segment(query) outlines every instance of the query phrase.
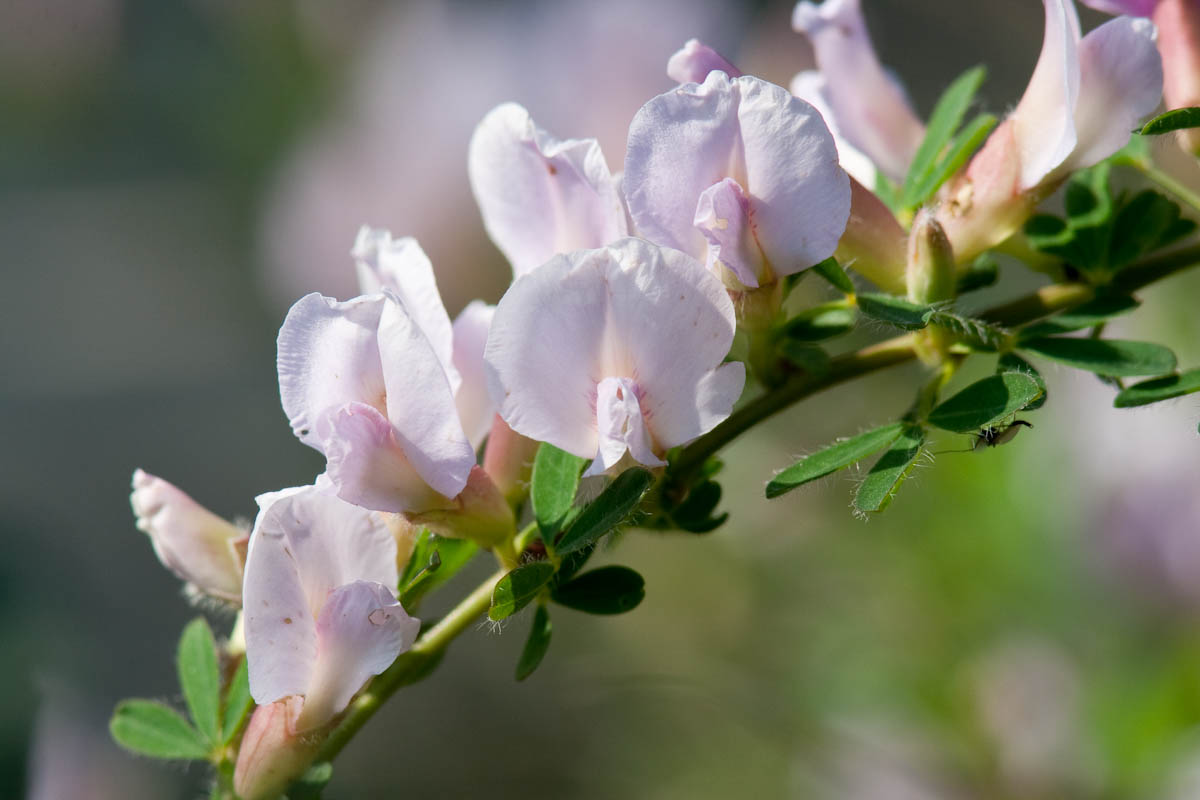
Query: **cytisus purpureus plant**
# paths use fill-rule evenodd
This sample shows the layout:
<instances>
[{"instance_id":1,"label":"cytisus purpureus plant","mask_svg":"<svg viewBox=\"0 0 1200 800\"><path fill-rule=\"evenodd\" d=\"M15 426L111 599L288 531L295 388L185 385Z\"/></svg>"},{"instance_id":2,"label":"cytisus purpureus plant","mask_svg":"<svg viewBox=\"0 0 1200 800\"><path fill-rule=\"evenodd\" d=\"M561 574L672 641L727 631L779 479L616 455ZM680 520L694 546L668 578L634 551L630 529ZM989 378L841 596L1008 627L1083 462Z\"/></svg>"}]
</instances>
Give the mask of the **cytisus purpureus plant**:
<instances>
[{"instance_id":1,"label":"cytisus purpureus plant","mask_svg":"<svg viewBox=\"0 0 1200 800\"><path fill-rule=\"evenodd\" d=\"M629 566L588 567L589 556L625 526L705 533L723 524L720 449L742 433L822 390L904 362L920 361L924 379L895 402L892 420L870 420L827 447L762 476L769 499L863 461L851 504L862 517L885 510L936 438L962 450L1000 446L1030 427L1052 388L1037 369L1045 361L1097 374L1117 407L1141 406L1200 390L1200 376L1162 344L1107 338L1106 322L1139 307L1138 290L1200 263L1193 220L1200 200L1151 161L1149 137L1172 133L1193 154L1200 135L1200 6L1186 0L1089 3L1118 16L1084 35L1071 0L1046 0L1042 51L1022 98L1008 114L970 113L986 73L978 67L952 80L924 122L874 52L857 0L798 4L792 25L811 42L819 68L796 75L789 89L748 74L696 39L665 61L677 87L647 101L631 120L623 168L615 173L595 140L558 139L513 102L498 106L479 123L465 155L483 226L512 266L513 282L496 307L474 301L452 320L441 302L434 265L414 239L363 226L347 260L362 293L350 299L309 294L294 303L279 332L277 367L283 412L299 440L325 456L325 470L308 485L260 495L252 529L222 520L164 479L139 471L133 476L133 512L160 559L197 595L237 609L236 624L219 642L202 618L184 629L177 664L188 716L161 703L133 699L118 706L110 727L118 742L139 754L211 763L214 798L315 797L339 752L396 691L431 674L451 641L485 617L499 622L531 606L531 625L514 677L526 679L548 654L555 606L615 615L637 607L646 592L641 576ZM475 557L496 559L496 572L439 619L417 618L421 602ZM958 300L996 281L996 252L1045 276L1046 284L1028 296L996 305ZM800 281L821 282L828 300L815 305L794 302ZM967 361L985 363L990 375L965 385L951 383ZM1113 174L1141 176L1143 189L1114 189ZM853 330L873 339L857 349L842 344Z\"/></svg>"}]
</instances>

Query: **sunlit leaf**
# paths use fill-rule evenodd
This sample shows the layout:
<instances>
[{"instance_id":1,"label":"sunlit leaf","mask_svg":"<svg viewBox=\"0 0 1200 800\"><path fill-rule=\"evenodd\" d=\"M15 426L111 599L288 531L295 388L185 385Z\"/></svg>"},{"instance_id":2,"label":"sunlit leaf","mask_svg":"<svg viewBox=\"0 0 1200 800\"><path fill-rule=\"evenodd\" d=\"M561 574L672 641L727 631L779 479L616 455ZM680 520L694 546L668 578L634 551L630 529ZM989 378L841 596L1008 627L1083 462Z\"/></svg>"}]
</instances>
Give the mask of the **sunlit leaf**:
<instances>
[{"instance_id":1,"label":"sunlit leaf","mask_svg":"<svg viewBox=\"0 0 1200 800\"><path fill-rule=\"evenodd\" d=\"M867 316L905 330L917 330L927 326L930 314L935 310L931 307L913 303L905 299L881 293L858 294L857 304L860 311Z\"/></svg>"},{"instance_id":2,"label":"sunlit leaf","mask_svg":"<svg viewBox=\"0 0 1200 800\"><path fill-rule=\"evenodd\" d=\"M534 561L517 567L502 577L493 589L491 605L488 612L488 617L494 621L500 621L519 611L534 599L555 574L555 565L547 561Z\"/></svg>"},{"instance_id":3,"label":"sunlit leaf","mask_svg":"<svg viewBox=\"0 0 1200 800\"><path fill-rule=\"evenodd\" d=\"M1160 135L1179 130L1200 127L1200 107L1185 107L1167 111L1151 119L1135 132L1143 136Z\"/></svg>"},{"instance_id":4,"label":"sunlit leaf","mask_svg":"<svg viewBox=\"0 0 1200 800\"><path fill-rule=\"evenodd\" d=\"M534 461L531 482L531 501L535 518L542 533L543 540L548 546L552 544L573 504L585 460L559 449L548 443L543 443L539 448Z\"/></svg>"},{"instance_id":5,"label":"sunlit leaf","mask_svg":"<svg viewBox=\"0 0 1200 800\"><path fill-rule=\"evenodd\" d=\"M830 257L810 268L840 291L848 295L855 293L855 287L851 279L835 259Z\"/></svg>"},{"instance_id":6,"label":"sunlit leaf","mask_svg":"<svg viewBox=\"0 0 1200 800\"><path fill-rule=\"evenodd\" d=\"M248 665L247 660L243 655L227 690L224 708L222 730L222 741L227 744L232 741L254 704L249 691L248 680Z\"/></svg>"},{"instance_id":7,"label":"sunlit leaf","mask_svg":"<svg viewBox=\"0 0 1200 800\"><path fill-rule=\"evenodd\" d=\"M1194 369L1182 373L1144 381L1125 388L1114 398L1114 407L1125 408L1140 406L1175 398L1200 391L1200 369Z\"/></svg>"},{"instance_id":8,"label":"sunlit leaf","mask_svg":"<svg viewBox=\"0 0 1200 800\"><path fill-rule=\"evenodd\" d=\"M942 94L935 106L928 123L925 136L914 155L904 181L901 196L901 206L913 207L923 201L920 190L930 179L944 150L958 129L986 74L986 68L977 66L960 75Z\"/></svg>"},{"instance_id":9,"label":"sunlit leaf","mask_svg":"<svg viewBox=\"0 0 1200 800\"><path fill-rule=\"evenodd\" d=\"M612 481L596 499L583 509L555 546L554 551L560 555L566 554L593 544L600 538L623 523L637 508L643 496L655 480L648 470L636 467L624 471Z\"/></svg>"},{"instance_id":10,"label":"sunlit leaf","mask_svg":"<svg viewBox=\"0 0 1200 800\"><path fill-rule=\"evenodd\" d=\"M1042 389L1030 375L1018 371L988 376L968 386L933 409L928 416L929 423L943 429L958 433L972 432L1001 420L1024 408L1042 394Z\"/></svg>"},{"instance_id":11,"label":"sunlit leaf","mask_svg":"<svg viewBox=\"0 0 1200 800\"><path fill-rule=\"evenodd\" d=\"M203 617L197 617L186 626L180 639L177 652L177 669L180 685L193 722L200 733L211 745L220 742L220 679L215 641L209 625Z\"/></svg>"},{"instance_id":12,"label":"sunlit leaf","mask_svg":"<svg viewBox=\"0 0 1200 800\"><path fill-rule=\"evenodd\" d=\"M777 497L799 486L825 476L850 465L888 446L899 437L905 425L898 422L871 430L832 445L801 459L775 476L766 487L766 498Z\"/></svg>"},{"instance_id":13,"label":"sunlit leaf","mask_svg":"<svg viewBox=\"0 0 1200 800\"><path fill-rule=\"evenodd\" d=\"M1176 366L1176 356L1167 348L1156 344L1134 341L1056 337L1046 337L1021 342L1022 349L1066 365L1108 376L1156 376L1172 372Z\"/></svg>"},{"instance_id":14,"label":"sunlit leaf","mask_svg":"<svg viewBox=\"0 0 1200 800\"><path fill-rule=\"evenodd\" d=\"M923 429L915 425L909 425L876 462L859 487L854 500L855 509L865 512L881 512L890 504L900 486L914 467L921 451L925 436Z\"/></svg>"},{"instance_id":15,"label":"sunlit leaf","mask_svg":"<svg viewBox=\"0 0 1200 800\"><path fill-rule=\"evenodd\" d=\"M160 703L147 700L134 699L123 701L118 705L110 722L110 733L121 746L136 753L162 759L207 759L210 748L203 736L176 711Z\"/></svg>"},{"instance_id":16,"label":"sunlit leaf","mask_svg":"<svg viewBox=\"0 0 1200 800\"><path fill-rule=\"evenodd\" d=\"M815 342L843 335L853 330L857 320L857 312L855 308L846 305L844 301L829 302L804 310L787 321L782 329L782 336L800 342Z\"/></svg>"}]
</instances>

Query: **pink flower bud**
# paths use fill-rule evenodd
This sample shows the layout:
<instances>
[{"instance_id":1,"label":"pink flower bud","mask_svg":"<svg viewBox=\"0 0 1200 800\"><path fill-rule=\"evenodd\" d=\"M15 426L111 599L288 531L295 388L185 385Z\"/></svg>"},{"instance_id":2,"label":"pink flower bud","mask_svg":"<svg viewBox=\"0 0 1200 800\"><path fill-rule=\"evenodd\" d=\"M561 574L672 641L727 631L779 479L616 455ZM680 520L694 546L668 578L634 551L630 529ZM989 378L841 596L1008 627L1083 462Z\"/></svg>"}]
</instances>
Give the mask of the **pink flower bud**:
<instances>
[{"instance_id":1,"label":"pink flower bud","mask_svg":"<svg viewBox=\"0 0 1200 800\"><path fill-rule=\"evenodd\" d=\"M1159 32L1158 47L1163 59L1164 79L1163 94L1168 108L1200 106L1200 3L1195 0L1160 0L1152 16ZM1179 132L1180 143L1187 152L1200 156L1200 130L1194 128Z\"/></svg>"},{"instance_id":2,"label":"pink flower bud","mask_svg":"<svg viewBox=\"0 0 1200 800\"><path fill-rule=\"evenodd\" d=\"M905 292L905 231L892 213L882 201L852 177L850 213L845 232L839 242L835 255L841 263L867 278L880 288L888 292L899 294Z\"/></svg>"},{"instance_id":3,"label":"pink flower bud","mask_svg":"<svg viewBox=\"0 0 1200 800\"><path fill-rule=\"evenodd\" d=\"M268 800L279 796L291 782L308 768L334 724L330 723L323 728L298 734L294 726L302 704L301 697L293 696L276 702L259 706L254 710L242 739L234 774L234 788L240 800Z\"/></svg>"},{"instance_id":4,"label":"pink flower bud","mask_svg":"<svg viewBox=\"0 0 1200 800\"><path fill-rule=\"evenodd\" d=\"M508 499L510 503L520 499L528 489L534 459L541 443L515 432L496 414L488 438L484 457L483 468L496 486Z\"/></svg>"}]
</instances>

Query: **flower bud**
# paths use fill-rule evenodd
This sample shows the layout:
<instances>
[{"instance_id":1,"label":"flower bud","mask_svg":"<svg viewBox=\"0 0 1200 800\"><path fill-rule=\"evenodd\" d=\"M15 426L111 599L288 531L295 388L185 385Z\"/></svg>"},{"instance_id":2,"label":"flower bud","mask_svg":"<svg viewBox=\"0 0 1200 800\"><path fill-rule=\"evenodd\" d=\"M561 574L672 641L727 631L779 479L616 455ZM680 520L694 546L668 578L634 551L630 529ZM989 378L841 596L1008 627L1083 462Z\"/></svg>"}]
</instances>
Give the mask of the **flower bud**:
<instances>
[{"instance_id":1,"label":"flower bud","mask_svg":"<svg viewBox=\"0 0 1200 800\"><path fill-rule=\"evenodd\" d=\"M1163 60L1163 95L1168 108L1200 106L1200 4L1193 0L1161 0L1155 9L1152 18L1158 29L1158 48ZM1179 140L1184 150L1200 157L1200 129L1192 128L1179 132Z\"/></svg>"},{"instance_id":2,"label":"flower bud","mask_svg":"<svg viewBox=\"0 0 1200 800\"><path fill-rule=\"evenodd\" d=\"M149 535L156 554L163 565L203 594L240 604L247 533L203 507L171 483L138 469L133 475L131 501L138 528Z\"/></svg>"},{"instance_id":3,"label":"flower bud","mask_svg":"<svg viewBox=\"0 0 1200 800\"><path fill-rule=\"evenodd\" d=\"M868 279L885 292L899 293L905 290L905 232L893 214L881 200L860 183L852 178L850 216L844 233L838 244L835 255L840 262Z\"/></svg>"},{"instance_id":4,"label":"flower bud","mask_svg":"<svg viewBox=\"0 0 1200 800\"><path fill-rule=\"evenodd\" d=\"M908 241L908 257L906 278L908 299L912 302L927 305L954 298L956 286L955 262L952 248L943 228L928 209L922 209L915 219Z\"/></svg>"},{"instance_id":5,"label":"flower bud","mask_svg":"<svg viewBox=\"0 0 1200 800\"><path fill-rule=\"evenodd\" d=\"M533 464L540 443L515 432L496 414L487 441L483 464L484 470L497 488L507 499L510 504L516 504L523 498L529 488Z\"/></svg>"},{"instance_id":6,"label":"flower bud","mask_svg":"<svg viewBox=\"0 0 1200 800\"><path fill-rule=\"evenodd\" d=\"M295 733L295 723L303 703L300 696L292 696L276 702L259 706L254 710L242 739L234 774L234 788L240 800L269 800L282 794L290 782L302 774L312 762L335 722L331 722L322 728L301 734Z\"/></svg>"},{"instance_id":7,"label":"flower bud","mask_svg":"<svg viewBox=\"0 0 1200 800\"><path fill-rule=\"evenodd\" d=\"M405 515L413 525L424 526L439 535L454 538L469 539L484 547L491 548L515 535L516 531L515 518L506 498L483 469L477 466L472 468L466 486L460 494L453 499L451 507L435 509L419 513Z\"/></svg>"}]
</instances>

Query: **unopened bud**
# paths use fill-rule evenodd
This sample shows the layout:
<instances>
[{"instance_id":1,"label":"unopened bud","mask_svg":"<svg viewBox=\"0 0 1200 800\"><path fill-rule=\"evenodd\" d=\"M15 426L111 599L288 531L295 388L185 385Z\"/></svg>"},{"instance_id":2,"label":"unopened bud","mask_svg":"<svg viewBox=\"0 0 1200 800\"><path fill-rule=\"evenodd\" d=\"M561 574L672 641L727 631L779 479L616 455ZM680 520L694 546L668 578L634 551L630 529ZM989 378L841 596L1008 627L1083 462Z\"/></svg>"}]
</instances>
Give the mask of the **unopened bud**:
<instances>
[{"instance_id":1,"label":"unopened bud","mask_svg":"<svg viewBox=\"0 0 1200 800\"><path fill-rule=\"evenodd\" d=\"M318 730L296 733L294 727L304 700L299 695L295 695L274 703L258 706L253 712L242 740L234 773L234 788L240 800L268 800L279 797L293 780L304 773L315 757L335 723L330 723Z\"/></svg>"},{"instance_id":2,"label":"unopened bud","mask_svg":"<svg viewBox=\"0 0 1200 800\"><path fill-rule=\"evenodd\" d=\"M484 457L483 468L493 483L511 504L515 505L522 500L529 487L534 459L541 443L515 432L496 414L488 437Z\"/></svg>"},{"instance_id":3,"label":"unopened bud","mask_svg":"<svg viewBox=\"0 0 1200 800\"><path fill-rule=\"evenodd\" d=\"M915 218L908 240L906 280L908 300L914 303L925 305L954 299L956 287L956 274L953 250L944 230L928 209L922 209Z\"/></svg>"},{"instance_id":4,"label":"unopened bud","mask_svg":"<svg viewBox=\"0 0 1200 800\"><path fill-rule=\"evenodd\" d=\"M248 533L206 509L173 484L139 469L133 474L131 500L138 528L149 535L156 554L163 565L203 594L240 604L242 593L242 579Z\"/></svg>"},{"instance_id":5,"label":"unopened bud","mask_svg":"<svg viewBox=\"0 0 1200 800\"><path fill-rule=\"evenodd\" d=\"M905 288L905 232L896 218L883 202L864 186L851 178L851 206L848 222L835 254L839 262L851 268L885 291L892 293L902 292Z\"/></svg>"},{"instance_id":6,"label":"unopened bud","mask_svg":"<svg viewBox=\"0 0 1200 800\"><path fill-rule=\"evenodd\" d=\"M1158 29L1157 45L1163 61L1163 96L1168 108L1200 106L1200 4L1194 0L1159 0L1152 18ZM1184 150L1200 157L1200 129L1193 128L1179 131L1179 140Z\"/></svg>"}]
</instances>

